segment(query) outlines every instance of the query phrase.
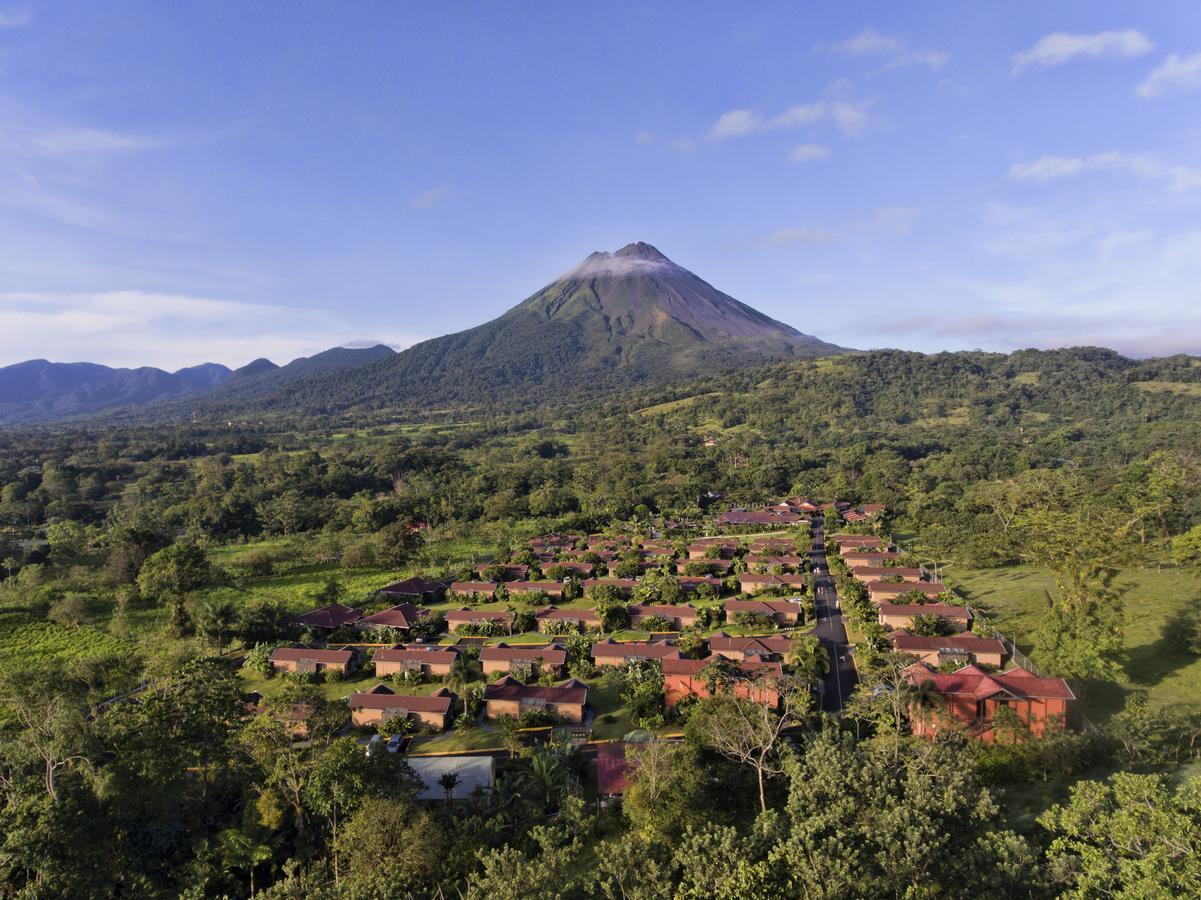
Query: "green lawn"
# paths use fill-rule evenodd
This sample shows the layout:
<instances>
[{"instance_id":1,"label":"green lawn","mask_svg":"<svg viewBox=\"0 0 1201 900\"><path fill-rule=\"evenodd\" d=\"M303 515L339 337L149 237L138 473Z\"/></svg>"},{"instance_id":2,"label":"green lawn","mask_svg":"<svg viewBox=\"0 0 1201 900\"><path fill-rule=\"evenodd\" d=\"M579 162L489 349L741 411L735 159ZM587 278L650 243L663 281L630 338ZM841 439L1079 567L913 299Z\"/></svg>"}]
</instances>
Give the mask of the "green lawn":
<instances>
[{"instance_id":1,"label":"green lawn","mask_svg":"<svg viewBox=\"0 0 1201 900\"><path fill-rule=\"evenodd\" d=\"M588 703L594 714L593 731L593 738L597 740L608 740L622 737L635 728L628 711L622 704L616 688L607 683L605 679L597 677L586 681L589 686ZM613 717L613 722L606 722L605 717Z\"/></svg>"},{"instance_id":2,"label":"green lawn","mask_svg":"<svg viewBox=\"0 0 1201 900\"><path fill-rule=\"evenodd\" d=\"M469 750L498 749L504 746L499 735L493 731L488 731L481 728L475 728L464 734L449 731L439 735L417 737L412 740L408 753L412 755L459 752Z\"/></svg>"},{"instance_id":3,"label":"green lawn","mask_svg":"<svg viewBox=\"0 0 1201 900\"><path fill-rule=\"evenodd\" d=\"M1176 652L1164 637L1164 626L1173 614L1201 598L1201 570L1167 568L1126 571L1116 579L1116 587L1125 591L1127 662L1127 677L1120 685L1092 687L1084 702L1085 713L1100 722L1120 709L1129 690L1146 690L1152 705L1201 705L1201 659ZM997 569L948 568L947 579L974 605L986 611L1005 634L1012 637L1023 652L1031 652L1031 636L1054 585L1048 572L1036 567L1016 566Z\"/></svg>"}]
</instances>

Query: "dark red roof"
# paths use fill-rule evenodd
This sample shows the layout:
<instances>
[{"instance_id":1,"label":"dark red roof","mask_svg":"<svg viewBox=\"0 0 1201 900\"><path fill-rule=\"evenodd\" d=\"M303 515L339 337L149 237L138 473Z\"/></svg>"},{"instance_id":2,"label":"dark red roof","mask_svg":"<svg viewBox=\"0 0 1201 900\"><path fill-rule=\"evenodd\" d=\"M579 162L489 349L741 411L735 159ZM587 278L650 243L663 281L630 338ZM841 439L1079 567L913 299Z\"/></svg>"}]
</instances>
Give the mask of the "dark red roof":
<instances>
[{"instance_id":1,"label":"dark red roof","mask_svg":"<svg viewBox=\"0 0 1201 900\"><path fill-rule=\"evenodd\" d=\"M794 642L789 638L777 636L747 637L734 637L719 631L710 637L708 641L710 650L714 652L720 651L741 652L748 655L759 654L775 654L784 655L792 651Z\"/></svg>"},{"instance_id":2,"label":"dark red roof","mask_svg":"<svg viewBox=\"0 0 1201 900\"><path fill-rule=\"evenodd\" d=\"M586 704L589 686L575 679L571 679L554 686L523 685L511 676L505 676L486 686L483 695L483 700L519 700L523 698L538 699L553 703L574 704Z\"/></svg>"},{"instance_id":3,"label":"dark red roof","mask_svg":"<svg viewBox=\"0 0 1201 900\"><path fill-rule=\"evenodd\" d=\"M450 591L457 593L485 593L489 594L494 593L497 588L497 582L454 582L449 586Z\"/></svg>"},{"instance_id":4,"label":"dark red roof","mask_svg":"<svg viewBox=\"0 0 1201 900\"><path fill-rule=\"evenodd\" d=\"M278 647L270 654L271 661L296 662L303 660L310 660L326 664L345 664L350 662L357 653L352 649L322 649L306 647Z\"/></svg>"},{"instance_id":5,"label":"dark red roof","mask_svg":"<svg viewBox=\"0 0 1201 900\"><path fill-rule=\"evenodd\" d=\"M909 616L914 615L931 614L946 618L960 620L970 620L970 613L966 608L943 603L913 604L903 604L881 603L876 606L881 615Z\"/></svg>"},{"instance_id":6,"label":"dark red roof","mask_svg":"<svg viewBox=\"0 0 1201 900\"><path fill-rule=\"evenodd\" d=\"M359 626L410 628L429 612L410 603L403 603L363 618L358 622Z\"/></svg>"},{"instance_id":7,"label":"dark red roof","mask_svg":"<svg viewBox=\"0 0 1201 900\"><path fill-rule=\"evenodd\" d=\"M489 620L502 622L507 624L511 622L511 617L509 613L499 610L490 611L486 610L475 610L467 608L461 608L456 610L451 610L446 613L446 621L451 622L463 622Z\"/></svg>"},{"instance_id":8,"label":"dark red roof","mask_svg":"<svg viewBox=\"0 0 1201 900\"><path fill-rule=\"evenodd\" d=\"M375 662L420 662L426 664L451 664L461 653L455 645L429 645L387 648L381 648L376 651L373 658Z\"/></svg>"},{"instance_id":9,"label":"dark red roof","mask_svg":"<svg viewBox=\"0 0 1201 900\"><path fill-rule=\"evenodd\" d=\"M727 614L742 612L769 614L779 613L792 614L800 614L803 608L801 604L786 600L727 600L724 605Z\"/></svg>"},{"instance_id":10,"label":"dark red roof","mask_svg":"<svg viewBox=\"0 0 1201 900\"><path fill-rule=\"evenodd\" d=\"M931 637L911 635L905 632L895 632L888 636L898 650L909 651L925 651L938 650L948 652L960 651L973 653L990 652L1005 653L1005 646L1001 640L981 637L965 633L960 635Z\"/></svg>"},{"instance_id":11,"label":"dark red roof","mask_svg":"<svg viewBox=\"0 0 1201 900\"><path fill-rule=\"evenodd\" d=\"M635 604L628 607L631 617L661 616L667 618L680 618L684 619L695 618L698 612L696 608L688 604L682 604L677 606L660 604L647 604L639 605Z\"/></svg>"},{"instance_id":12,"label":"dark red roof","mask_svg":"<svg viewBox=\"0 0 1201 900\"><path fill-rule=\"evenodd\" d=\"M634 641L618 642L610 638L593 644L591 652L593 658L621 658L638 657L646 659L661 659L677 650L674 645L666 641Z\"/></svg>"},{"instance_id":13,"label":"dark red roof","mask_svg":"<svg viewBox=\"0 0 1201 900\"><path fill-rule=\"evenodd\" d=\"M343 625L354 622L362 617L362 611L340 604L331 604L331 605L307 612L296 617L293 622L308 627L335 629Z\"/></svg>"},{"instance_id":14,"label":"dark red roof","mask_svg":"<svg viewBox=\"0 0 1201 900\"><path fill-rule=\"evenodd\" d=\"M507 584L506 586L510 593L533 592L556 593L561 595L564 585L560 582L549 580L542 581L514 581Z\"/></svg>"},{"instance_id":15,"label":"dark red roof","mask_svg":"<svg viewBox=\"0 0 1201 900\"><path fill-rule=\"evenodd\" d=\"M604 796L615 796L623 793L627 786L627 780L631 767L626 759L625 742L613 742L597 745L597 793Z\"/></svg>"},{"instance_id":16,"label":"dark red roof","mask_svg":"<svg viewBox=\"0 0 1201 900\"><path fill-rule=\"evenodd\" d=\"M698 675L709 665L719 659L715 654L701 659L688 659L681 656L676 652L663 658L662 667L664 675L683 675L694 676ZM737 664L742 672L779 677L783 675L782 665L777 662L770 662L754 659L756 660L743 660Z\"/></svg>"},{"instance_id":17,"label":"dark red roof","mask_svg":"<svg viewBox=\"0 0 1201 900\"><path fill-rule=\"evenodd\" d=\"M968 665L953 673L937 673L919 662L905 671L914 684L932 683L935 691L942 694L970 695L980 700L1004 692L1026 699L1076 699L1074 694L1065 680L1058 678L1045 678L1036 676L1018 666L1006 673L987 673L975 665Z\"/></svg>"},{"instance_id":18,"label":"dark red roof","mask_svg":"<svg viewBox=\"0 0 1201 900\"><path fill-rule=\"evenodd\" d=\"M481 650L480 661L538 660L543 664L551 666L563 666L566 661L566 652L564 648L555 644L542 646L536 645L510 645L503 643L493 646L486 646Z\"/></svg>"},{"instance_id":19,"label":"dark red roof","mask_svg":"<svg viewBox=\"0 0 1201 900\"><path fill-rule=\"evenodd\" d=\"M392 583L381 589L378 593L389 594L399 596L414 596L418 597L436 593L444 588L445 583L418 577L414 577Z\"/></svg>"},{"instance_id":20,"label":"dark red roof","mask_svg":"<svg viewBox=\"0 0 1201 900\"><path fill-rule=\"evenodd\" d=\"M949 587L942 583L933 583L921 581L917 582L893 582L873 581L868 583L869 592L899 595L913 591L917 591L928 596L937 596L947 592Z\"/></svg>"},{"instance_id":21,"label":"dark red roof","mask_svg":"<svg viewBox=\"0 0 1201 900\"><path fill-rule=\"evenodd\" d=\"M600 617L594 608L573 609L561 608L551 605L535 612L535 619L540 620L589 621L599 621Z\"/></svg>"},{"instance_id":22,"label":"dark red roof","mask_svg":"<svg viewBox=\"0 0 1201 900\"><path fill-rule=\"evenodd\" d=\"M445 714L450 711L453 695L445 688L441 688L430 695L422 696L402 695L396 694L384 685L379 685L367 692L353 693L348 702L351 709L374 709L400 711L429 712Z\"/></svg>"}]
</instances>

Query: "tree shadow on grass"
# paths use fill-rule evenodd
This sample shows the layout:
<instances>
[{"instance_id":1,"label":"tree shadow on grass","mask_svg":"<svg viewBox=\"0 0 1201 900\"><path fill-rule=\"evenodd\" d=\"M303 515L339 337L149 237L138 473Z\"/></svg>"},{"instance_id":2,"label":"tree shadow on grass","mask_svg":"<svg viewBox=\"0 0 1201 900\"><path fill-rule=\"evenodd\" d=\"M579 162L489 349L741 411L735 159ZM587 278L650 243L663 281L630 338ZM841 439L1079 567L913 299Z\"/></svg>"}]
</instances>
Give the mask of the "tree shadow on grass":
<instances>
[{"instance_id":1,"label":"tree shadow on grass","mask_svg":"<svg viewBox=\"0 0 1201 900\"><path fill-rule=\"evenodd\" d=\"M1194 598L1175 612L1162 626L1159 635L1155 641L1128 650L1126 656L1126 670L1132 685L1137 688L1151 688L1161 683L1176 671L1196 662L1199 657L1187 648L1191 634L1201 634L1201 598Z\"/></svg>"}]
</instances>

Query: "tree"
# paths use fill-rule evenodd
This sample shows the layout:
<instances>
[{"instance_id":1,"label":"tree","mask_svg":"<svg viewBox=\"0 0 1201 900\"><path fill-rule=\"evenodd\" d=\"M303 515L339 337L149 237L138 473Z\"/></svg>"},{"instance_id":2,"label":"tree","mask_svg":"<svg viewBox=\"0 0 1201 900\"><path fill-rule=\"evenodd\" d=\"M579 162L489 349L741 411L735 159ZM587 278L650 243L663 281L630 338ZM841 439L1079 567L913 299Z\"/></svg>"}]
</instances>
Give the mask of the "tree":
<instances>
[{"instance_id":1,"label":"tree","mask_svg":"<svg viewBox=\"0 0 1201 900\"><path fill-rule=\"evenodd\" d=\"M767 812L766 779L783 773L783 750L781 739L783 730L801 723L801 714L808 708L809 698L800 694L793 683L759 679L749 685L751 691L777 691L780 699L778 710L752 699L723 693L702 699L689 717L685 732L689 739L711 749L732 760L751 767L756 775L761 812Z\"/></svg>"},{"instance_id":2,"label":"tree","mask_svg":"<svg viewBox=\"0 0 1201 900\"><path fill-rule=\"evenodd\" d=\"M285 638L293 628L293 613L281 601L263 600L247 604L242 610L239 618L238 629L242 643L246 646L276 642Z\"/></svg>"},{"instance_id":3,"label":"tree","mask_svg":"<svg viewBox=\"0 0 1201 900\"><path fill-rule=\"evenodd\" d=\"M657 739L641 746L627 745L626 756L630 768L622 805L623 814L646 841L674 842L690 825L699 826L707 816L702 800L703 769L696 748L687 744L667 742Z\"/></svg>"},{"instance_id":4,"label":"tree","mask_svg":"<svg viewBox=\"0 0 1201 900\"><path fill-rule=\"evenodd\" d=\"M948 624L942 617L936 614L919 614L913 616L909 626L906 630L911 634L919 636L935 637L945 635L948 631Z\"/></svg>"},{"instance_id":5,"label":"tree","mask_svg":"<svg viewBox=\"0 0 1201 900\"><path fill-rule=\"evenodd\" d=\"M192 543L177 543L158 551L144 561L137 577L138 586L143 596L160 599L178 598L206 584L213 576L213 570L202 548Z\"/></svg>"},{"instance_id":6,"label":"tree","mask_svg":"<svg viewBox=\"0 0 1201 900\"><path fill-rule=\"evenodd\" d=\"M201 604L195 615L195 622L198 632L215 645L219 653L223 652L236 630L238 618L237 610L231 601L212 600Z\"/></svg>"},{"instance_id":7,"label":"tree","mask_svg":"<svg viewBox=\"0 0 1201 900\"><path fill-rule=\"evenodd\" d=\"M1100 896L1141 897L1193 896L1201 879L1201 778L1193 777L1173 792L1164 776L1117 773L1105 782L1087 781L1073 785L1068 803L1054 806L1037 820L1053 837L1046 859L1050 878L1064 889L1063 896L1081 898Z\"/></svg>"},{"instance_id":8,"label":"tree","mask_svg":"<svg viewBox=\"0 0 1201 900\"><path fill-rule=\"evenodd\" d=\"M792 668L794 676L803 689L808 690L830 672L830 653L820 639L812 635L805 635L793 641L793 647L788 657L788 662Z\"/></svg>"},{"instance_id":9,"label":"tree","mask_svg":"<svg viewBox=\"0 0 1201 900\"><path fill-rule=\"evenodd\" d=\"M335 858L340 860L345 873L341 887L346 896L382 899L404 893L422 891L436 882L448 849L447 838L438 820L409 797L376 796L364 798L347 820L334 845Z\"/></svg>"},{"instance_id":10,"label":"tree","mask_svg":"<svg viewBox=\"0 0 1201 900\"><path fill-rule=\"evenodd\" d=\"M260 643L247 651L243 659L242 667L260 677L270 678L274 671L271 660L272 645Z\"/></svg>"},{"instance_id":11,"label":"tree","mask_svg":"<svg viewBox=\"0 0 1201 900\"><path fill-rule=\"evenodd\" d=\"M459 785L461 779L458 774L451 772L447 772L440 776L438 781L439 785L443 790L446 804L449 807L452 801L454 789Z\"/></svg>"},{"instance_id":12,"label":"tree","mask_svg":"<svg viewBox=\"0 0 1201 900\"><path fill-rule=\"evenodd\" d=\"M478 649L471 648L456 656L452 661L445 682L448 689L457 694L461 694L467 685L483 676L483 671L479 659Z\"/></svg>"}]
</instances>

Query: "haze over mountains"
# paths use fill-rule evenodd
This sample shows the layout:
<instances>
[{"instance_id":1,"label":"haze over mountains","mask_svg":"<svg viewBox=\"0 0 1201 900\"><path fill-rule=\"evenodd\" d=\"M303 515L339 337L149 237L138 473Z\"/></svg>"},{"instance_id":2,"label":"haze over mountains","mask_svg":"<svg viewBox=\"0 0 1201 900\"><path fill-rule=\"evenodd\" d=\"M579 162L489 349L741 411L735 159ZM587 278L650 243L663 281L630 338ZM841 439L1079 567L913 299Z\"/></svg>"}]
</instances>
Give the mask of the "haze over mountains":
<instances>
[{"instance_id":1,"label":"haze over mountains","mask_svg":"<svg viewBox=\"0 0 1201 900\"><path fill-rule=\"evenodd\" d=\"M158 369L115 369L89 364L55 364L39 360L0 369L0 422L44 422L120 408L164 415L296 410L332 412L355 408L419 409L441 404L485 403L521 395L533 399L647 383L666 383L726 369L847 352L771 318L725 294L645 243L632 243L613 253L594 252L576 267L496 319L467 330L426 341L398 353L383 345L361 350L338 348L279 367L259 359L236 371L210 364L168 373Z\"/></svg>"}]
</instances>

